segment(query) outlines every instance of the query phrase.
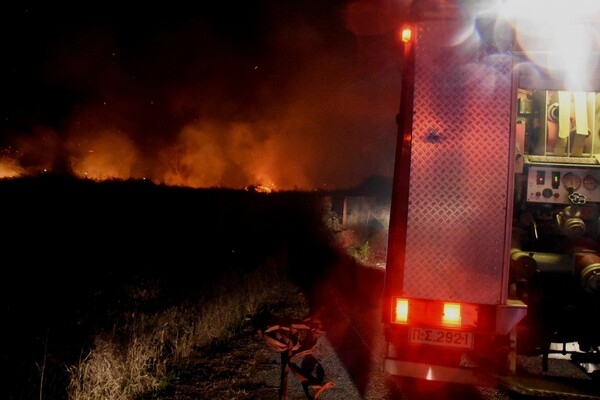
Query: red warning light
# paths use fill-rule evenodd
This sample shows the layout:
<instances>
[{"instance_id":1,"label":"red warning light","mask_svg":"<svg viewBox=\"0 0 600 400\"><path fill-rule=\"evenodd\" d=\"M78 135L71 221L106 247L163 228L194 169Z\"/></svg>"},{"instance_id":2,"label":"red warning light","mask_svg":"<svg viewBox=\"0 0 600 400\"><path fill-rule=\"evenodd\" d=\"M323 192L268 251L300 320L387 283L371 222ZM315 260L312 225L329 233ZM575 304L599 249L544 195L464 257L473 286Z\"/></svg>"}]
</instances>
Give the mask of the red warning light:
<instances>
[{"instance_id":1,"label":"red warning light","mask_svg":"<svg viewBox=\"0 0 600 400\"><path fill-rule=\"evenodd\" d=\"M544 185L545 183L545 171L541 170L539 171L537 171L536 177L536 181L537 185Z\"/></svg>"},{"instance_id":2,"label":"red warning light","mask_svg":"<svg viewBox=\"0 0 600 400\"><path fill-rule=\"evenodd\" d=\"M403 43L407 43L411 40L412 36L412 29L409 27L404 27L401 31L401 39Z\"/></svg>"}]
</instances>

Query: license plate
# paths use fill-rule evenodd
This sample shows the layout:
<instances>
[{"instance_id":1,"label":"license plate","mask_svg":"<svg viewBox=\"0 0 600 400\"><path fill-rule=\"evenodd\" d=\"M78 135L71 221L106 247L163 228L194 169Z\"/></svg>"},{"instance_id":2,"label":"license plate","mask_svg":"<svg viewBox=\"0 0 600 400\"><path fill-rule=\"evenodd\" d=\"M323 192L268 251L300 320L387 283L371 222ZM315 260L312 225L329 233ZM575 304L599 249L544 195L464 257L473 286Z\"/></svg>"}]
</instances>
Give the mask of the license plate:
<instances>
[{"instance_id":1,"label":"license plate","mask_svg":"<svg viewBox=\"0 0 600 400\"><path fill-rule=\"evenodd\" d=\"M465 348L469 349L473 348L473 332L468 332L421 328L411 328L409 332L409 342L415 344L424 344L450 347Z\"/></svg>"}]
</instances>

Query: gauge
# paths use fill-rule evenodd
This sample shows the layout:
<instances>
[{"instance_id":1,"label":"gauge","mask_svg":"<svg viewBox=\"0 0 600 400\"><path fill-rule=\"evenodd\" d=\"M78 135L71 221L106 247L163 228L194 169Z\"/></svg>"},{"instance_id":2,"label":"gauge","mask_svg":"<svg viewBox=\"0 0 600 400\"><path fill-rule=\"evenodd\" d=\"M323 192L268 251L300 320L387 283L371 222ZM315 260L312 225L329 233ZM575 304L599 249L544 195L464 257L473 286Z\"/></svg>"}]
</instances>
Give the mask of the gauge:
<instances>
[{"instance_id":1,"label":"gauge","mask_svg":"<svg viewBox=\"0 0 600 400\"><path fill-rule=\"evenodd\" d=\"M598 181L594 176L590 175L586 175L583 179L583 185L585 189L591 191L595 190L598 186Z\"/></svg>"},{"instance_id":2,"label":"gauge","mask_svg":"<svg viewBox=\"0 0 600 400\"><path fill-rule=\"evenodd\" d=\"M575 174L570 172L564 175L562 179L563 186L567 189L578 190L581 185L581 178Z\"/></svg>"}]
</instances>

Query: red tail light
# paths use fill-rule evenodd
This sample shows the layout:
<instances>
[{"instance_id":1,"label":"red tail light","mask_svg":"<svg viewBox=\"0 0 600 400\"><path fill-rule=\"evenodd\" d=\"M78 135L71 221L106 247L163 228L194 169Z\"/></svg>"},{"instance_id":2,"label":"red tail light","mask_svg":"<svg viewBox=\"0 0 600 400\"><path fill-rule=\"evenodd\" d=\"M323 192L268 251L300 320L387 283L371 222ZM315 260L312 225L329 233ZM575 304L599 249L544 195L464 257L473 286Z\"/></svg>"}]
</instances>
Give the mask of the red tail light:
<instances>
[{"instance_id":1,"label":"red tail light","mask_svg":"<svg viewBox=\"0 0 600 400\"><path fill-rule=\"evenodd\" d=\"M408 300L406 299L401 299L397 298L395 304L394 316L393 321L397 323L407 323L408 321Z\"/></svg>"},{"instance_id":2,"label":"red tail light","mask_svg":"<svg viewBox=\"0 0 600 400\"><path fill-rule=\"evenodd\" d=\"M443 307L442 322L443 325L460 327L462 322L462 318L461 309L462 309L461 304L457 303L443 303Z\"/></svg>"},{"instance_id":3,"label":"red tail light","mask_svg":"<svg viewBox=\"0 0 600 400\"><path fill-rule=\"evenodd\" d=\"M472 328L477 327L478 319L478 307L472 304L464 303L436 301L432 301L416 299L411 299L396 297L392 303L392 322L397 324L420 325L443 327L465 328L469 327Z\"/></svg>"}]
</instances>

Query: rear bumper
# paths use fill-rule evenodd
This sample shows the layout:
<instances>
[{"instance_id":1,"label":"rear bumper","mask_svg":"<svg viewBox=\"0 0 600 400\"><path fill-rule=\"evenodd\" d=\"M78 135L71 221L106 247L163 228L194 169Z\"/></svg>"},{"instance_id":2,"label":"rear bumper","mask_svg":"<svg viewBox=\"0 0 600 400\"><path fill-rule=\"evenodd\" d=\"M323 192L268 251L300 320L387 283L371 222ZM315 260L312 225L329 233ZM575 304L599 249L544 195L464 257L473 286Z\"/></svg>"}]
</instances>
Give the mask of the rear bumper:
<instances>
[{"instance_id":1,"label":"rear bumper","mask_svg":"<svg viewBox=\"0 0 600 400\"><path fill-rule=\"evenodd\" d=\"M423 363L387 358L384 361L384 371L392 375L411 378L435 381L480 386L496 387L497 381L492 375L467 367L455 367L435 365L427 363Z\"/></svg>"},{"instance_id":2,"label":"rear bumper","mask_svg":"<svg viewBox=\"0 0 600 400\"><path fill-rule=\"evenodd\" d=\"M533 396L565 399L600 400L600 382L586 379L571 377L559 377L551 375L545 375L526 373L522 373L515 375L500 375L474 368L461 366L457 367L435 365L424 363L387 358L384 361L384 369L386 373L396 376L433 381L478 386L502 388L506 390L528 396Z\"/></svg>"}]
</instances>

